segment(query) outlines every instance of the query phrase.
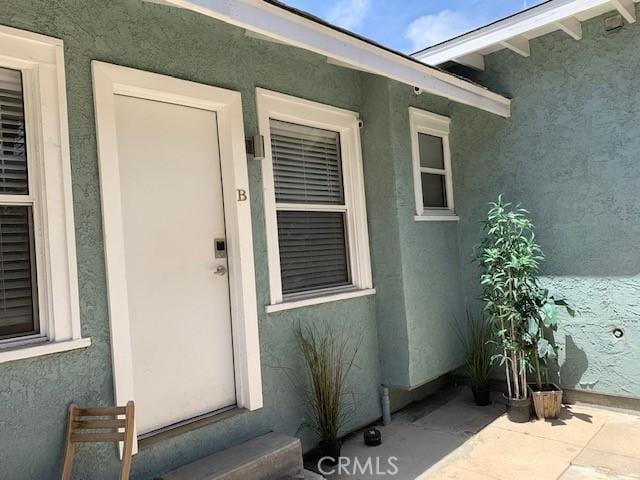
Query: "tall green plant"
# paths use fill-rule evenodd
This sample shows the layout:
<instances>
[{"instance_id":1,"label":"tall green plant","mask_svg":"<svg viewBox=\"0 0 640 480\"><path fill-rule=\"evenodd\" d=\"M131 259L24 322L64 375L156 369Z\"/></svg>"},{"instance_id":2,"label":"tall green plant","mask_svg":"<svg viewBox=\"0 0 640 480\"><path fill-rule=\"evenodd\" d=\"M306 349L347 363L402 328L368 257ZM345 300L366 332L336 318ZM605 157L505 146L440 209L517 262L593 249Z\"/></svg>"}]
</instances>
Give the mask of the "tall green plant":
<instances>
[{"instance_id":1,"label":"tall green plant","mask_svg":"<svg viewBox=\"0 0 640 480\"><path fill-rule=\"evenodd\" d=\"M312 421L306 425L317 434L323 442L330 443L336 442L342 429L351 417L352 411L352 405L348 403L346 395L347 378L354 364L359 345L353 345L344 337L338 336L326 325L320 326L297 327L296 336L298 344L303 354L307 371L308 382L300 383Z\"/></svg>"},{"instance_id":2,"label":"tall green plant","mask_svg":"<svg viewBox=\"0 0 640 480\"><path fill-rule=\"evenodd\" d=\"M499 196L497 202L491 203L487 217L483 224L485 235L477 258L481 269L480 280L485 311L494 326L496 341L502 352L494 356L505 368L509 397L516 399L527 399L527 372L538 371L537 380L541 388L540 359L545 364L555 356L555 349L546 337L547 330L556 326L556 305L565 307L569 313L574 314L564 300L557 300L550 296L548 291L540 287L538 277L540 263L544 258L541 248L535 241L534 228L526 210L507 203Z\"/></svg>"}]
</instances>

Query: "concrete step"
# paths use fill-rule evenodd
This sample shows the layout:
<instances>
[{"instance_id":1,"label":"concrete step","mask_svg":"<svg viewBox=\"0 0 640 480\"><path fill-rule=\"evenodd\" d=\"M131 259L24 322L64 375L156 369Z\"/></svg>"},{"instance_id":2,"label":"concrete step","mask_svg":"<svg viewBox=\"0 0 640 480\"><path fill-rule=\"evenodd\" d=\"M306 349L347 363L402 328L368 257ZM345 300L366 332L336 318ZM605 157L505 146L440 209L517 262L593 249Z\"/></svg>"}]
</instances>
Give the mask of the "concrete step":
<instances>
[{"instance_id":1,"label":"concrete step","mask_svg":"<svg viewBox=\"0 0 640 480\"><path fill-rule=\"evenodd\" d=\"M326 480L323 476L311 471L303 469L296 473L284 476L279 480Z\"/></svg>"},{"instance_id":2,"label":"concrete step","mask_svg":"<svg viewBox=\"0 0 640 480\"><path fill-rule=\"evenodd\" d=\"M293 476L303 474L302 451L301 444L299 439L276 433L269 433L244 443L216 453L157 477L157 480L278 480L284 477L301 478Z\"/></svg>"},{"instance_id":3,"label":"concrete step","mask_svg":"<svg viewBox=\"0 0 640 480\"><path fill-rule=\"evenodd\" d=\"M311 471L303 469L296 473L284 476L279 480L325 480L325 478L321 475Z\"/></svg>"}]
</instances>

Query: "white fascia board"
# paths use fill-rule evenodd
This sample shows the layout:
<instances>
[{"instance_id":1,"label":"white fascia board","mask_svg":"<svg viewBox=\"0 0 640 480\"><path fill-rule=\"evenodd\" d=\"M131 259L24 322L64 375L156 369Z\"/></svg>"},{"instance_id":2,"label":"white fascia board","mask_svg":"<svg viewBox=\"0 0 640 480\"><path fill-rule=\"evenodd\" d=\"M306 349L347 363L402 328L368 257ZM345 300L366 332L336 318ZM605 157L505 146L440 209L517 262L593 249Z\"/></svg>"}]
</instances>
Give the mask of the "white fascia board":
<instances>
[{"instance_id":1,"label":"white fascia board","mask_svg":"<svg viewBox=\"0 0 640 480\"><path fill-rule=\"evenodd\" d=\"M546 4L542 4L530 10L487 26L478 30L412 55L417 59L431 65L438 65L455 58L464 56L503 42L541 27L561 21L588 10L608 4L615 9L610 0L555 0Z\"/></svg>"},{"instance_id":2,"label":"white fascia board","mask_svg":"<svg viewBox=\"0 0 640 480\"><path fill-rule=\"evenodd\" d=\"M446 97L454 101L485 110L503 117L510 117L510 99L477 85L454 76L446 72L434 69L341 32L259 0L154 0L154 2L194 11L287 44L320 54L351 68L373 72L377 74L424 90L435 95Z\"/></svg>"}]
</instances>

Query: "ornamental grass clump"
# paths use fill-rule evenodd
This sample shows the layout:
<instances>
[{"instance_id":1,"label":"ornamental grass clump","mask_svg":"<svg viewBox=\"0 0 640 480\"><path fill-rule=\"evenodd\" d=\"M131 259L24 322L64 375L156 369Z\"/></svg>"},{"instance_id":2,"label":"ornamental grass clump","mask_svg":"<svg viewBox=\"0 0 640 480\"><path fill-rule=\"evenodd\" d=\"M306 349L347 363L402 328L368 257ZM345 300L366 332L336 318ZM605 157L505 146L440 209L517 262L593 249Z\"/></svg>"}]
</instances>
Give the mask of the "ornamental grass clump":
<instances>
[{"instance_id":1,"label":"ornamental grass clump","mask_svg":"<svg viewBox=\"0 0 640 480\"><path fill-rule=\"evenodd\" d=\"M307 372L308 382L300 383L301 387L311 418L306 426L316 433L320 439L320 445L323 455L331 457L339 456L339 436L343 428L351 418L353 410L353 403L349 401L346 390L347 386L347 378L354 364L358 348L358 344L353 345L347 338L337 335L326 324L320 327L315 325L304 328L300 327L296 328L296 338L303 355Z\"/></svg>"},{"instance_id":2,"label":"ornamental grass clump","mask_svg":"<svg viewBox=\"0 0 640 480\"><path fill-rule=\"evenodd\" d=\"M471 387L476 405L485 406L491 404L490 391L489 385L493 370L493 364L492 360L494 348L490 323L483 318L479 320L475 318L469 313L467 313L467 320L465 328L460 330L459 336L464 349L464 353L465 369L471 380L472 385Z\"/></svg>"}]
</instances>

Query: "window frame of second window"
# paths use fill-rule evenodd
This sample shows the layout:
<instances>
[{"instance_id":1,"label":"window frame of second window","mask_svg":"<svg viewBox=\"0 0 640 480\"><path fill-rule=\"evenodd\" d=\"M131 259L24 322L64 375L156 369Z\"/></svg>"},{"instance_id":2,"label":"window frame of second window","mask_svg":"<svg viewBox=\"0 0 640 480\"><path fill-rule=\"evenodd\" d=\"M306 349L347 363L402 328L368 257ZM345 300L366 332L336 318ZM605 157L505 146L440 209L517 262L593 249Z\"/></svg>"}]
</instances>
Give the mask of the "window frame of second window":
<instances>
[{"instance_id":1,"label":"window frame of second window","mask_svg":"<svg viewBox=\"0 0 640 480\"><path fill-rule=\"evenodd\" d=\"M358 113L264 89L256 88L259 133L264 137L265 157L262 163L262 170L270 293L270 304L267 308L268 312L303 306L373 293L368 234ZM277 217L278 207L284 204L276 205L274 174L271 148L270 119L339 132L340 141L347 241L348 266L351 277L351 284L343 287L333 287L286 295L282 293ZM336 205L313 205L295 204L297 210L336 211Z\"/></svg>"},{"instance_id":2,"label":"window frame of second window","mask_svg":"<svg viewBox=\"0 0 640 480\"><path fill-rule=\"evenodd\" d=\"M415 221L437 221L458 220L455 210L450 145L449 139L451 119L448 117L423 110L413 107L409 109L414 188L416 211ZM421 166L419 144L419 134L426 134L442 139L444 169L435 169ZM445 197L447 206L442 208L425 207L422 188L422 173L438 174L444 176Z\"/></svg>"},{"instance_id":3,"label":"window frame of second window","mask_svg":"<svg viewBox=\"0 0 640 480\"><path fill-rule=\"evenodd\" d=\"M77 270L67 115L63 44L61 40L9 27L0 26L0 67L21 71L25 123L29 195L1 195L0 203L32 206L32 219L34 226L35 264L38 301L39 333L4 339L0 344L0 363L86 347L90 346L90 338L82 338L80 322Z\"/></svg>"}]
</instances>

